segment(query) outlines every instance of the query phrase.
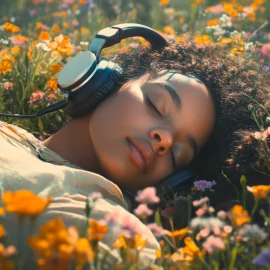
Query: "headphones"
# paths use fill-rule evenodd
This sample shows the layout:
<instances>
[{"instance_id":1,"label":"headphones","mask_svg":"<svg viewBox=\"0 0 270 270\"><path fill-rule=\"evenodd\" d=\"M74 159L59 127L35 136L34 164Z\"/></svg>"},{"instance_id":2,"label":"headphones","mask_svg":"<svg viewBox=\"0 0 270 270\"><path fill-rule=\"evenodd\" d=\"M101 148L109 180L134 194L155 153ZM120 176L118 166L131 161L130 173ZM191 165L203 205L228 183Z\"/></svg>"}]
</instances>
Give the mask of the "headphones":
<instances>
[{"instance_id":1,"label":"headphones","mask_svg":"<svg viewBox=\"0 0 270 270\"><path fill-rule=\"evenodd\" d=\"M58 76L58 86L60 90L64 95L64 99L43 109L32 115L6 114L0 113L0 116L24 118L33 118L39 116L64 108L67 110L72 117L79 117L85 115L93 110L106 98L113 93L123 72L121 67L116 63L110 60L100 56L102 49L120 43L122 39L136 36L140 36L147 40L151 45L151 50L160 50L168 45L165 39L153 29L144 25L132 23L120 24L105 28L99 31L89 46L89 50L78 54L67 63L60 72ZM175 191L187 183L189 179L194 178L197 174L195 167L190 165L179 172L168 177L156 185L157 193L162 194L172 191Z\"/></svg>"}]
</instances>

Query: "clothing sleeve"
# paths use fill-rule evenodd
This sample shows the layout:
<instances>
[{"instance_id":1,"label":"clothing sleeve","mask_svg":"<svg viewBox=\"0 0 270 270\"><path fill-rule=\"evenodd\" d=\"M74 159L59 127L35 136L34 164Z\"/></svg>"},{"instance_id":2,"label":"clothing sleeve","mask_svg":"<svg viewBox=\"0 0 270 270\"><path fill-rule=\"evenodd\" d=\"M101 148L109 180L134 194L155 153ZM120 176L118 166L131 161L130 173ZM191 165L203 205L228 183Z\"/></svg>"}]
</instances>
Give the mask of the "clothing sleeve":
<instances>
[{"instance_id":1,"label":"clothing sleeve","mask_svg":"<svg viewBox=\"0 0 270 270\"><path fill-rule=\"evenodd\" d=\"M36 218L35 222L31 224L30 219L26 218L22 222L13 214L7 213L3 220L3 224L7 232L9 241L17 247L23 248L27 255L25 269L37 269L37 267L33 250L27 245L27 237L37 235L39 229L42 225L50 220L60 217L63 221L66 227L72 226L76 226L80 231L86 226L87 222L85 215L85 207L86 197L80 194L71 195L65 194L64 196L55 198L44 212ZM126 215L128 214L134 223L147 240L146 248L140 253L139 260L139 266L142 268L155 262L155 250L160 249L159 244L149 229L133 215L129 213L122 207L108 200L102 199L96 200L96 202L91 212L90 218L97 220L104 219L105 215L116 209L121 213ZM99 251L100 255L104 254L108 249L111 253L106 260L106 264L110 266L120 261L120 258L117 249L111 250L112 245L117 239L118 235L113 232L110 227L109 230L105 235L99 246Z\"/></svg>"}]
</instances>

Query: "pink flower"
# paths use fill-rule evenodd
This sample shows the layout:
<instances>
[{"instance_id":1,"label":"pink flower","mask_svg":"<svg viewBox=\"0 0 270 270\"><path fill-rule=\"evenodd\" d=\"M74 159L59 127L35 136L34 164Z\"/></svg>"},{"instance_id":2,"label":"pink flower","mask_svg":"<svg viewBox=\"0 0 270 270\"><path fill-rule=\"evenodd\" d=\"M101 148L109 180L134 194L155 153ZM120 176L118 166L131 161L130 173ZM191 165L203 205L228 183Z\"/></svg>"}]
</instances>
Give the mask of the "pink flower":
<instances>
[{"instance_id":1,"label":"pink flower","mask_svg":"<svg viewBox=\"0 0 270 270\"><path fill-rule=\"evenodd\" d=\"M165 231L162 227L158 226L156 223L151 223L146 226L151 230L155 237L158 237L156 238L163 236L163 235Z\"/></svg>"},{"instance_id":2,"label":"pink flower","mask_svg":"<svg viewBox=\"0 0 270 270\"><path fill-rule=\"evenodd\" d=\"M221 210L221 211L218 212L217 215L220 219L226 219L227 217L227 213L226 212Z\"/></svg>"},{"instance_id":3,"label":"pink flower","mask_svg":"<svg viewBox=\"0 0 270 270\"><path fill-rule=\"evenodd\" d=\"M207 8L206 10L211 13L218 14L224 12L224 10L223 5L219 4L218 5L212 6Z\"/></svg>"},{"instance_id":4,"label":"pink flower","mask_svg":"<svg viewBox=\"0 0 270 270\"><path fill-rule=\"evenodd\" d=\"M32 0L32 3L35 4L39 4L43 2L43 0Z\"/></svg>"},{"instance_id":5,"label":"pink flower","mask_svg":"<svg viewBox=\"0 0 270 270\"><path fill-rule=\"evenodd\" d=\"M26 38L25 40L22 36L18 35L19 36L14 36L10 38L11 41L13 45L21 45L25 43L26 42Z\"/></svg>"},{"instance_id":6,"label":"pink flower","mask_svg":"<svg viewBox=\"0 0 270 270\"><path fill-rule=\"evenodd\" d=\"M73 4L75 0L64 0L64 3L69 4Z\"/></svg>"},{"instance_id":7,"label":"pink flower","mask_svg":"<svg viewBox=\"0 0 270 270\"><path fill-rule=\"evenodd\" d=\"M210 233L210 229L208 227L204 227L206 228L201 229L199 233L197 234L201 237L206 238Z\"/></svg>"},{"instance_id":8,"label":"pink flower","mask_svg":"<svg viewBox=\"0 0 270 270\"><path fill-rule=\"evenodd\" d=\"M212 254L215 250L221 249L225 249L225 245L221 238L220 237L216 237L212 235L211 236L210 235L204 243L203 242L203 246L208 252L208 253Z\"/></svg>"},{"instance_id":9,"label":"pink flower","mask_svg":"<svg viewBox=\"0 0 270 270\"><path fill-rule=\"evenodd\" d=\"M76 26L80 25L79 24L78 20L74 20L76 19L72 20L72 25L76 27Z\"/></svg>"},{"instance_id":10,"label":"pink flower","mask_svg":"<svg viewBox=\"0 0 270 270\"><path fill-rule=\"evenodd\" d=\"M140 204L134 211L134 214L135 212L136 216L141 217L149 216L153 214L153 210L149 209L147 205L145 204Z\"/></svg>"},{"instance_id":11,"label":"pink flower","mask_svg":"<svg viewBox=\"0 0 270 270\"><path fill-rule=\"evenodd\" d=\"M30 10L29 13L30 16L33 17L38 15L38 11L36 10Z\"/></svg>"},{"instance_id":12,"label":"pink flower","mask_svg":"<svg viewBox=\"0 0 270 270\"><path fill-rule=\"evenodd\" d=\"M44 95L44 93L42 91L38 90L36 92L32 93L32 95L30 97L29 103L32 104L37 102L43 99Z\"/></svg>"},{"instance_id":13,"label":"pink flower","mask_svg":"<svg viewBox=\"0 0 270 270\"><path fill-rule=\"evenodd\" d=\"M215 184L216 186L216 182L213 180L214 181L199 180L200 181L196 181L195 180L194 185L197 191L204 191L208 189L212 191L211 187L212 188Z\"/></svg>"},{"instance_id":14,"label":"pink flower","mask_svg":"<svg viewBox=\"0 0 270 270\"><path fill-rule=\"evenodd\" d=\"M13 89L14 85L14 83L10 82L5 82L3 83L4 89L8 91Z\"/></svg>"},{"instance_id":15,"label":"pink flower","mask_svg":"<svg viewBox=\"0 0 270 270\"><path fill-rule=\"evenodd\" d=\"M229 233L233 232L232 231L232 226L226 225L224 227L224 232Z\"/></svg>"},{"instance_id":16,"label":"pink flower","mask_svg":"<svg viewBox=\"0 0 270 270\"><path fill-rule=\"evenodd\" d=\"M260 51L262 58L269 59L270 59L270 43L266 44L265 44L261 47Z\"/></svg>"},{"instance_id":17,"label":"pink flower","mask_svg":"<svg viewBox=\"0 0 270 270\"><path fill-rule=\"evenodd\" d=\"M205 198L201 198L203 199L193 201L193 205L194 207L198 207L201 206L201 205L206 203L210 201L209 200L206 196Z\"/></svg>"},{"instance_id":18,"label":"pink flower","mask_svg":"<svg viewBox=\"0 0 270 270\"><path fill-rule=\"evenodd\" d=\"M159 197L156 196L156 188L154 187L148 187L141 191L138 191L137 194L136 198L135 198L137 202L144 203L150 203L148 204L154 203L158 203L160 201Z\"/></svg>"}]
</instances>

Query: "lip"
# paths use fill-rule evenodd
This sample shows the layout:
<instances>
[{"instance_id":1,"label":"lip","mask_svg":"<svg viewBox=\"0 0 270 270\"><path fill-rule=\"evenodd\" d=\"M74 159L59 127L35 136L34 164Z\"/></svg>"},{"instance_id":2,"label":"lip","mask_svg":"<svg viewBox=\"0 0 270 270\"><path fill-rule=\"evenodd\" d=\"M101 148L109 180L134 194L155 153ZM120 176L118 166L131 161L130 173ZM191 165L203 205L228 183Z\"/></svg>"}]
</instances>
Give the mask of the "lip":
<instances>
[{"instance_id":1,"label":"lip","mask_svg":"<svg viewBox=\"0 0 270 270\"><path fill-rule=\"evenodd\" d=\"M154 153L150 145L150 144L143 140L137 140L129 137L127 140L129 145L130 153L130 157L137 166L141 171L144 174L148 171L153 162L154 158Z\"/></svg>"}]
</instances>

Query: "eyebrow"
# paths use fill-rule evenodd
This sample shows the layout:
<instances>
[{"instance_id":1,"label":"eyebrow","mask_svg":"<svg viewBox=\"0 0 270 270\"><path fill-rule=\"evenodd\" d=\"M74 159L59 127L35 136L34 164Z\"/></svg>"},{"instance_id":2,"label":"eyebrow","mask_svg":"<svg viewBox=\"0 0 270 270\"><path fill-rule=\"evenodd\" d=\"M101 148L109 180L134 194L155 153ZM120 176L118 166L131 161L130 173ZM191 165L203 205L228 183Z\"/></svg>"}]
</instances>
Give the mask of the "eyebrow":
<instances>
[{"instance_id":1,"label":"eyebrow","mask_svg":"<svg viewBox=\"0 0 270 270\"><path fill-rule=\"evenodd\" d=\"M166 81L161 81L163 82L148 82L151 84L160 86L160 87L168 92L173 102L178 110L182 109L181 108L181 104L182 104L180 96L177 93L174 87L171 85ZM195 157L198 152L198 144L194 137L192 135L188 134L187 140L188 138L188 143L193 151L193 155L192 159Z\"/></svg>"},{"instance_id":2,"label":"eyebrow","mask_svg":"<svg viewBox=\"0 0 270 270\"><path fill-rule=\"evenodd\" d=\"M172 100L175 105L175 106L179 111L181 108L181 99L180 97L177 93L174 87L171 85L166 81L161 81L163 82L149 82L149 84L156 85L160 86L160 87L168 92Z\"/></svg>"}]
</instances>

